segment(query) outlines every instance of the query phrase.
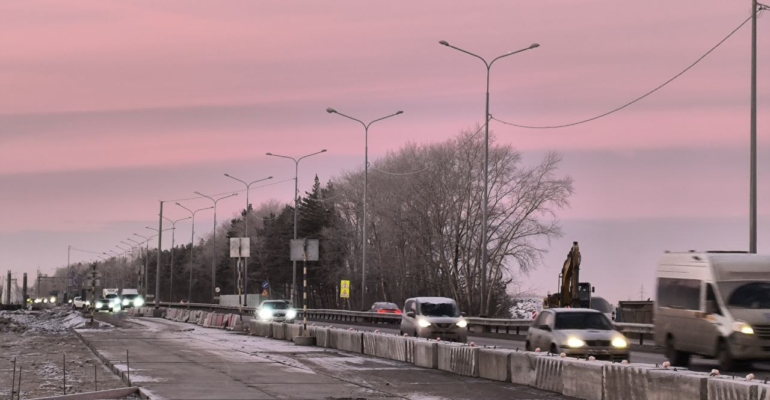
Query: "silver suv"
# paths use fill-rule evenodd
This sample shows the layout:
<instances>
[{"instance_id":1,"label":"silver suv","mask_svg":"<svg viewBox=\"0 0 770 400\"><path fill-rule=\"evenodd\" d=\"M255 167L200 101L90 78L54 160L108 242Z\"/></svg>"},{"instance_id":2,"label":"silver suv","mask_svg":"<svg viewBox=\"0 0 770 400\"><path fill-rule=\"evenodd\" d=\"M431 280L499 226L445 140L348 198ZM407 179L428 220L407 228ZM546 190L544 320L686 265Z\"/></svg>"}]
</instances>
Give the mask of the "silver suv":
<instances>
[{"instance_id":1,"label":"silver suv","mask_svg":"<svg viewBox=\"0 0 770 400\"><path fill-rule=\"evenodd\" d=\"M407 334L411 336L423 338L438 338L449 341L467 342L467 322L453 299L441 297L416 297L405 300L400 329L402 335Z\"/></svg>"}]
</instances>

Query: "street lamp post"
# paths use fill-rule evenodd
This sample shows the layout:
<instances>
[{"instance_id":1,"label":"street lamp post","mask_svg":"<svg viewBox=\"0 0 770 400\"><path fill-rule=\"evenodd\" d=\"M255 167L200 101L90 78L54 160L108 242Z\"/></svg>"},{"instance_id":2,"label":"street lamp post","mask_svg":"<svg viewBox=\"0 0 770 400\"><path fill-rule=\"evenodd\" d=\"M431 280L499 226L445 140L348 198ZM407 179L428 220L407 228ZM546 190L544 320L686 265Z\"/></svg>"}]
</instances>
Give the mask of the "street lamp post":
<instances>
[{"instance_id":1,"label":"street lamp post","mask_svg":"<svg viewBox=\"0 0 770 400\"><path fill-rule=\"evenodd\" d=\"M246 205L244 219L244 237L249 238L250 243L250 235L248 231L248 218L250 211L249 195L250 187L253 184L274 178L271 176L265 178L253 181L249 183L225 173L224 176L232 179L242 183L246 186ZM243 268L244 270L244 280L243 284L244 296L243 306L246 307L247 303L248 274L247 276L248 256Z\"/></svg>"},{"instance_id":2,"label":"street lamp post","mask_svg":"<svg viewBox=\"0 0 770 400\"><path fill-rule=\"evenodd\" d=\"M279 155L271 153L266 153L267 156L272 156L282 158L289 159L295 162L295 178L294 201L294 239L297 240L298 212L298 165L301 160L308 157L326 152L326 148L314 153L303 156L297 159L287 156ZM294 308L296 306L295 302L296 282L296 276L297 272L296 267L296 260L292 260L292 284L290 296L290 302Z\"/></svg>"},{"instance_id":3,"label":"street lamp post","mask_svg":"<svg viewBox=\"0 0 770 400\"><path fill-rule=\"evenodd\" d=\"M191 222L191 238L190 261L190 275L189 280L188 299L187 298L188 305L191 301L192 295L193 258L194 242L194 225L195 217L196 213L200 211L214 208L213 206L211 207L203 208L193 211L185 207L177 202L176 205L190 212L192 221Z\"/></svg>"},{"instance_id":4,"label":"street lamp post","mask_svg":"<svg viewBox=\"0 0 770 400\"><path fill-rule=\"evenodd\" d=\"M192 217L187 217L175 220L172 220L166 217L162 217L172 223L172 241L171 252L170 275L169 298L169 302L173 302L173 279L174 261L175 239L175 224L180 221L189 219Z\"/></svg>"},{"instance_id":5,"label":"street lamp post","mask_svg":"<svg viewBox=\"0 0 770 400\"><path fill-rule=\"evenodd\" d=\"M486 79L486 91L485 120L484 124L485 130L485 138L484 175L484 188L482 213L482 256L481 265L482 269L480 315L486 314L487 270L488 259L487 240L488 210L488 170L489 148L489 133L488 124L490 115L489 112L489 93L490 71L493 63L499 59L513 55L521 52L539 47L539 44L535 43L526 48L520 50L509 52L495 58L490 62L475 54L460 48L454 46L443 40L438 43L480 59L484 64L487 70Z\"/></svg>"},{"instance_id":6,"label":"street lamp post","mask_svg":"<svg viewBox=\"0 0 770 400\"><path fill-rule=\"evenodd\" d=\"M372 121L367 124L357 119L341 113L332 108L327 108L326 112L336 114L360 123L365 129L365 181L363 205L363 228L362 251L362 304L362 310L366 309L365 301L366 285L365 281L366 269L367 230L367 226L366 222L367 216L367 202L368 180L368 128L375 122L398 115L403 113L403 111L398 111L395 113Z\"/></svg>"},{"instance_id":7,"label":"street lamp post","mask_svg":"<svg viewBox=\"0 0 770 400\"><path fill-rule=\"evenodd\" d=\"M201 193L196 191L194 193L200 196L205 197L209 199L213 202L214 214L214 223L213 242L214 250L213 252L212 269L211 301L214 302L216 282L215 283L217 260L217 248L216 233L217 229L216 208L218 201L227 198L232 197L237 195L239 193L233 193L229 195L221 197L216 199L210 196Z\"/></svg>"},{"instance_id":8,"label":"street lamp post","mask_svg":"<svg viewBox=\"0 0 770 400\"><path fill-rule=\"evenodd\" d=\"M134 244L130 246L137 248L138 248L140 252L140 257L142 253L142 250L141 243L131 238L130 238L125 239L129 241ZM142 281L141 280L141 264L140 267L140 274L139 279L137 283L137 290L141 285ZM135 260L136 262L136 257L132 261L132 265ZM129 244L125 242L124 242L122 243Z\"/></svg>"}]
</instances>

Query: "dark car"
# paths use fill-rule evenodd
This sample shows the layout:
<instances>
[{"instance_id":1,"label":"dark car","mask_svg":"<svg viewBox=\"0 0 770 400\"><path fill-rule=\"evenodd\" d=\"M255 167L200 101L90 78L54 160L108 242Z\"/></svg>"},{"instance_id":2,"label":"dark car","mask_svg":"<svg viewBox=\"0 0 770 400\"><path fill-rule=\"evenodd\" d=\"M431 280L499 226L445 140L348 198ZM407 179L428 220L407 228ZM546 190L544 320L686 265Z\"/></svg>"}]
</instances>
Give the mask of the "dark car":
<instances>
[{"instance_id":1,"label":"dark car","mask_svg":"<svg viewBox=\"0 0 770 400\"><path fill-rule=\"evenodd\" d=\"M398 306L394 303L386 302L375 302L370 308L369 312L375 312L381 314L396 314L400 315L401 311Z\"/></svg>"}]
</instances>

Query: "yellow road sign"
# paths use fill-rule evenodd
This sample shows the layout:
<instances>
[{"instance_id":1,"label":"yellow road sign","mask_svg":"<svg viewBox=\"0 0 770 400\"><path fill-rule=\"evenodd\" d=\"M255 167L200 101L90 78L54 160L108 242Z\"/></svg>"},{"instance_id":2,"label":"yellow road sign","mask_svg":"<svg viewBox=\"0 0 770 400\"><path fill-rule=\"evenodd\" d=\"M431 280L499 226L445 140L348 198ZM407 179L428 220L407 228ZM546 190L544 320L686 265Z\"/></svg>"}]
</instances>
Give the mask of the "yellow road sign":
<instances>
[{"instance_id":1,"label":"yellow road sign","mask_svg":"<svg viewBox=\"0 0 770 400\"><path fill-rule=\"evenodd\" d=\"M341 281L340 290L340 297L343 298L349 298L350 296L350 281L348 280L343 280Z\"/></svg>"}]
</instances>

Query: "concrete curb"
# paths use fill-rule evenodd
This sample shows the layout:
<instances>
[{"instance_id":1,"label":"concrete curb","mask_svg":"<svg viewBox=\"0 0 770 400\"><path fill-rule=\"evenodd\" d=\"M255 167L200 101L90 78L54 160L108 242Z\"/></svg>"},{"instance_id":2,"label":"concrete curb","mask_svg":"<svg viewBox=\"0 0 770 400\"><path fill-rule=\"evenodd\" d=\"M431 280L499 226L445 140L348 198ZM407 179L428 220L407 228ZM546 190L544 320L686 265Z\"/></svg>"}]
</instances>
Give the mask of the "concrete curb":
<instances>
[{"instance_id":1,"label":"concrete curb","mask_svg":"<svg viewBox=\"0 0 770 400\"><path fill-rule=\"evenodd\" d=\"M130 373L128 374L119 370L112 362L98 352L93 345L84 338L80 333L73 329L74 334L78 337L80 341L90 349L94 355L118 377L131 388L135 388L140 392L140 397L144 400L152 400L151 396L145 390L140 387L133 385L128 376Z\"/></svg>"},{"instance_id":2,"label":"concrete curb","mask_svg":"<svg viewBox=\"0 0 770 400\"><path fill-rule=\"evenodd\" d=\"M48 397L36 398L31 400L90 400L113 399L120 399L139 392L139 388L135 387L128 388L123 388L92 392L88 392L66 395Z\"/></svg>"}]
</instances>

